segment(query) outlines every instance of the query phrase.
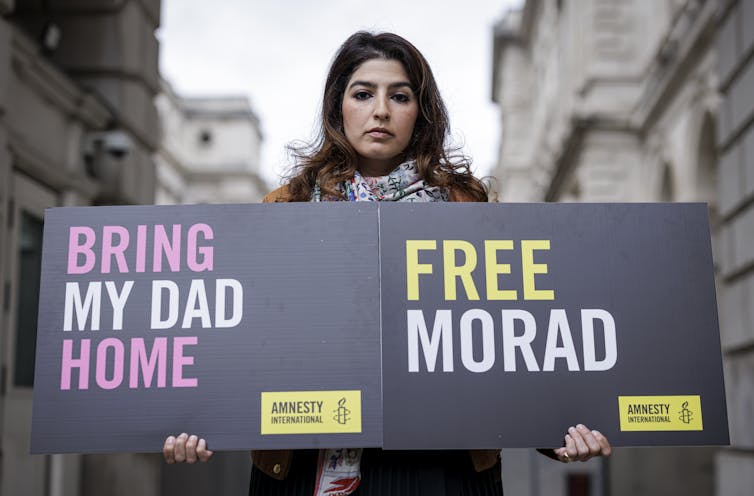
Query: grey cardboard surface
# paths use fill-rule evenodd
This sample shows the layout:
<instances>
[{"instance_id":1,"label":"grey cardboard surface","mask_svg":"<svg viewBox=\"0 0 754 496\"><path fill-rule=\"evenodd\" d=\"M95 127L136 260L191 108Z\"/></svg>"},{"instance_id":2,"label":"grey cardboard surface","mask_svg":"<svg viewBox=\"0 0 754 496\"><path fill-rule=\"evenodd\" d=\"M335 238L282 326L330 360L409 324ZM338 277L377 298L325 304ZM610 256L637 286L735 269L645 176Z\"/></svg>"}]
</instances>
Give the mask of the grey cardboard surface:
<instances>
[{"instance_id":1,"label":"grey cardboard surface","mask_svg":"<svg viewBox=\"0 0 754 496\"><path fill-rule=\"evenodd\" d=\"M73 452L160 451L165 435L190 431L208 439L214 450L381 446L392 449L442 449L558 446L567 427L580 421L605 433L615 446L728 444L728 434L706 206L698 204L304 204L57 208L46 211L33 415L32 452ZM361 391L361 433L261 434L260 396L264 392ZM621 432L617 396L664 396L699 395L705 424L701 431ZM98 238L91 250L101 251L104 225L126 227L130 244L124 253L128 273L118 271L118 256L110 256L110 271L104 274L100 256L91 273L67 274L70 226L90 226ZM606 370L585 370L581 315L584 308L608 311L615 323L616 363ZM456 279L457 300L445 300L443 243L449 240L467 241L475 250L478 264L470 274L480 298L472 301ZM419 346L416 371L409 371L409 312L420 310L431 334L437 310L450 311L450 340L439 340L434 373L428 371L425 346ZM79 282L83 293L89 281L102 282L100 330L91 330L91 319L80 331L74 317L71 331L63 331L66 283ZM160 337L166 344L166 385L130 383L130 342L141 337L150 351ZM514 348L516 371L504 356L503 311L528 311L537 325L531 348L538 371L529 371L521 349ZM552 371L542 371L551 310L565 312L579 370L570 370L567 358L554 358ZM177 324L167 329L150 329L153 280L173 281L179 290ZM243 289L243 316L237 326L217 327L216 280L233 278ZM533 250L533 263L547 265L547 272L532 276L537 289L554 290L554 300L524 300L521 240L550 240L550 249ZM486 289L484 240L511 240L512 249L497 250L495 264L510 264L510 273L494 276L499 288L518 291L517 300L489 300ZM84 339L91 345L88 389L79 389L78 372L72 372L70 389L61 390L63 340L70 341L77 359ZM180 268L174 272L163 255L159 273L153 265L154 225L165 225L168 239L175 224L181 225ZM407 240L436 240L437 250L419 250L417 262L431 265L432 274L418 274L419 300L407 300ZM198 245L213 248L213 269L196 272L189 267L188 229L197 223L212 226L212 240L199 236ZM209 327L197 316L186 329L181 326L193 279L206 286ZM113 313L105 283L120 291L125 281L134 281L124 308L122 330L113 330ZM196 337L182 348L194 363L184 363L183 377L197 379L196 387L174 387L175 342ZM146 226L144 272L136 272L139 225ZM605 360L605 336L598 322L594 330L595 361ZM123 342L124 362L118 368L113 345L97 356L99 344ZM443 346L451 343L453 371L444 371ZM100 385L118 383L116 367L123 371L122 381L110 390ZM522 336L523 322L515 321L513 338ZM219 317L233 314L230 296ZM562 331L550 346L566 347ZM482 330L483 313L489 314L490 331ZM468 331L461 331L461 317L468 312ZM449 264L464 265L460 251ZM161 317L168 314L168 302L162 299ZM96 362L105 363L98 377ZM111 244L123 242L116 233Z\"/></svg>"},{"instance_id":2,"label":"grey cardboard surface","mask_svg":"<svg viewBox=\"0 0 754 496\"><path fill-rule=\"evenodd\" d=\"M614 446L728 444L728 430L706 204L483 204L403 205L385 204L380 206L383 303L382 337L383 341L384 448L475 448L559 446L568 427L581 422L604 433ZM704 430L676 432L622 432L619 425L618 396L667 396L672 395L701 395ZM453 372L443 372L440 351L434 373L429 371L420 354L418 373L407 371L407 310L422 309L430 331L439 308L452 311ZM581 309L606 309L616 322L616 365L605 371L584 371ZM470 309L483 309L492 317L495 362L487 372L470 372L460 358L460 317ZM471 274L481 300L470 301L458 283L458 300L448 301L444 298L442 240L466 240L476 247L478 268ZM516 371L506 371L503 349L502 310L522 310L532 313L537 323L532 348L538 371L529 371L519 350L515 354ZM555 358L553 371L542 371L551 309L565 310L580 369L570 371L565 358ZM510 263L511 273L498 276L500 288L518 290L517 301L489 301L485 299L484 240L512 240L514 249L498 252L499 263ZM554 301L523 300L520 240L550 240L550 249L535 251L535 262L547 265L547 274L535 275L536 288L554 290ZM438 249L421 251L419 262L432 265L433 274L419 276L420 301L406 301L406 239L438 239ZM474 359L482 360L481 322L472 323ZM595 325L596 359L604 358L604 340ZM523 322L517 322L514 335L523 334Z\"/></svg>"},{"instance_id":3,"label":"grey cardboard surface","mask_svg":"<svg viewBox=\"0 0 754 496\"><path fill-rule=\"evenodd\" d=\"M46 211L44 251L33 417L32 452L159 451L166 436L188 431L207 438L215 450L259 448L337 446L379 446L381 442L381 410L377 206L332 204L63 208ZM91 339L92 344L113 336L126 343L135 336L145 336L148 343L155 337L197 336L197 345L185 347L195 364L184 367L185 376L198 379L197 387L171 387L172 348L168 345L167 387L128 387L128 357L123 385L107 391L95 385L95 370L90 371L89 388L60 391L62 339ZM171 272L164 259L161 273L150 272L153 240L146 241L146 273L135 273L131 264L129 273L100 273L100 264L89 274L66 275L68 225L91 226L99 236L102 225L122 225L135 232L138 225L179 224L183 227L181 271ZM361 434L260 435L260 393L264 391L303 391L362 390L363 429ZM112 313L107 295L103 294L100 330L62 331L65 285L66 281L115 280L119 289L126 279L135 281L124 312L123 330L112 331ZM200 319L193 319L191 329L180 328L191 279L205 279L210 313L214 315L215 279L234 278L243 285L243 319L234 328L202 328ZM174 280L180 289L180 317L175 328L150 331L151 281L155 279ZM194 273L186 268L186 230L195 223L206 223L214 229L211 244L214 249L214 270ZM110 351L107 377L111 378L114 351ZM134 258L128 250L125 256L130 265Z\"/></svg>"}]
</instances>

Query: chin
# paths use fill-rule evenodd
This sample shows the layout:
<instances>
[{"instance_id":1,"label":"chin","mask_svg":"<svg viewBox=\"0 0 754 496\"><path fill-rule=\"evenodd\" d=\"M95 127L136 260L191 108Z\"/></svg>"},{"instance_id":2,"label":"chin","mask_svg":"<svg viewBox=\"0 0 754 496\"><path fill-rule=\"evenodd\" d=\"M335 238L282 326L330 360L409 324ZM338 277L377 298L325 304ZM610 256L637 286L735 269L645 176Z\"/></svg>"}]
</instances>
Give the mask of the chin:
<instances>
[{"instance_id":1,"label":"chin","mask_svg":"<svg viewBox=\"0 0 754 496\"><path fill-rule=\"evenodd\" d=\"M363 157L372 160L388 161L396 159L401 155L401 151L389 150L368 150L363 153L359 153Z\"/></svg>"}]
</instances>

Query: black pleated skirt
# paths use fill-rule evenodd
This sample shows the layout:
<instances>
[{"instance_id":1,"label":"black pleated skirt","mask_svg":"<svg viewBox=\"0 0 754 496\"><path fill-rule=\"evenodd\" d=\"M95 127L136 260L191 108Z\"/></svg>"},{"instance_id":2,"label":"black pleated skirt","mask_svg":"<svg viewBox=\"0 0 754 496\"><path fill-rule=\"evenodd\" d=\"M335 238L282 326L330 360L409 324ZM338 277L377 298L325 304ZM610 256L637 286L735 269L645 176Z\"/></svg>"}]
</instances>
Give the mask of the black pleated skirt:
<instances>
[{"instance_id":1,"label":"black pleated skirt","mask_svg":"<svg viewBox=\"0 0 754 496\"><path fill-rule=\"evenodd\" d=\"M385 451L378 449L364 449L361 462L362 483L352 496L502 496L503 492L499 466L480 473L475 471L468 451ZM285 480L279 481L267 476L257 469L252 468L249 496L312 496L314 490L318 456L318 450L297 450L294 454L290 471Z\"/></svg>"}]
</instances>

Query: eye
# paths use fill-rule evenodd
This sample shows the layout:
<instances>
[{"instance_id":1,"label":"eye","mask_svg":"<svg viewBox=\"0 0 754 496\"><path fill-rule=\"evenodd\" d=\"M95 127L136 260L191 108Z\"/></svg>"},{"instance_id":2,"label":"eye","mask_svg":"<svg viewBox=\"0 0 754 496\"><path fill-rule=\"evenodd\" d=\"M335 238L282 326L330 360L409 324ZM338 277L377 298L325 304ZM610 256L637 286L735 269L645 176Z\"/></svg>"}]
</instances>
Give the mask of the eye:
<instances>
[{"instance_id":1,"label":"eye","mask_svg":"<svg viewBox=\"0 0 754 496\"><path fill-rule=\"evenodd\" d=\"M409 95L402 93L397 93L392 96L392 99L400 103L406 103L410 102L411 98Z\"/></svg>"},{"instance_id":2,"label":"eye","mask_svg":"<svg viewBox=\"0 0 754 496\"><path fill-rule=\"evenodd\" d=\"M366 91L359 91L352 95L354 99L362 101L367 99L371 97L370 93Z\"/></svg>"}]
</instances>

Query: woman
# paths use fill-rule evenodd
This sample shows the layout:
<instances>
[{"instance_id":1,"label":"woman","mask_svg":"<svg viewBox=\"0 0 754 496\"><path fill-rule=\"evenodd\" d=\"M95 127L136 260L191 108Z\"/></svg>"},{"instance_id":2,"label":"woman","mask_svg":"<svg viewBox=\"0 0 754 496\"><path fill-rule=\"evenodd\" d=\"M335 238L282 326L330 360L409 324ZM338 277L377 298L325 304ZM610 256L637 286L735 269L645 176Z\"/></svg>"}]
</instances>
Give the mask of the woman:
<instances>
[{"instance_id":1,"label":"woman","mask_svg":"<svg viewBox=\"0 0 754 496\"><path fill-rule=\"evenodd\" d=\"M297 151L298 162L288 183L265 197L264 202L327 201L488 201L486 186L470 174L467 158L449 153L445 142L450 132L447 113L428 63L410 42L394 34L359 32L348 38L337 53L329 72L325 86L320 137L310 148ZM391 452L379 450L332 450L254 451L250 494L364 494L502 494L498 450L465 451ZM605 436L580 424L569 429L562 448L541 452L563 462L587 460L595 456L608 456L612 450ZM168 437L163 447L167 463L205 461L212 456L204 440L185 434Z\"/></svg>"}]
</instances>

